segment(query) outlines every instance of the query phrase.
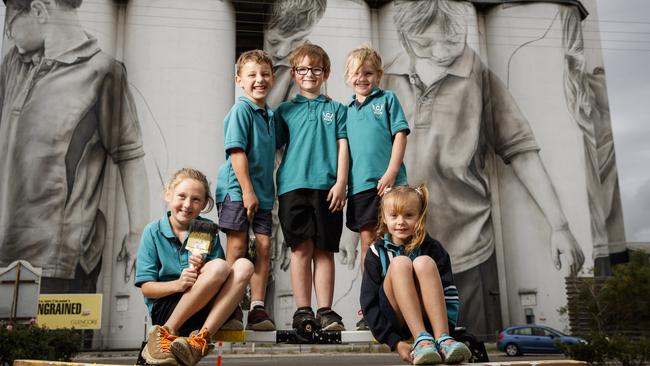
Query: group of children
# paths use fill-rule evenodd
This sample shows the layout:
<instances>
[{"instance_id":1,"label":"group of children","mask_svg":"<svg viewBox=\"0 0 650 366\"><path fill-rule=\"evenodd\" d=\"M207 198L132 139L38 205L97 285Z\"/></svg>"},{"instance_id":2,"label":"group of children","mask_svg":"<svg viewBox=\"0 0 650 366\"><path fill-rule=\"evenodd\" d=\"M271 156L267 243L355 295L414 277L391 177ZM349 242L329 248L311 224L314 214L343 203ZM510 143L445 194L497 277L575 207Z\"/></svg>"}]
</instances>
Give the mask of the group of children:
<instances>
[{"instance_id":1,"label":"group of children","mask_svg":"<svg viewBox=\"0 0 650 366\"><path fill-rule=\"evenodd\" d=\"M269 266L272 225L271 212L275 198L274 159L276 149L284 149L282 161L276 173L279 220L287 246L291 248L291 282L296 306L292 326L299 329L304 322L315 322L324 331L345 330L342 318L332 308L334 285L334 253L338 251L343 225L343 209L347 200L346 226L361 234L363 279L360 299L363 315L375 338L398 352L402 359L413 364L458 363L468 359L471 351L449 336L449 328L455 325L459 306L458 293L453 283L450 259L440 243L428 236L425 229L428 195L426 186L408 187L403 159L409 127L399 102L392 92L378 88L383 72L382 59L376 51L366 46L353 50L346 61L345 78L356 95L346 106L320 93L331 71L329 57L321 47L307 43L295 49L290 56L291 75L300 92L273 111L265 103L274 81L272 60L263 50L246 51L239 57L236 67L236 83L244 92L224 120L224 147L227 161L219 168L215 201L211 195L206 177L197 170L186 168L177 172L165 188L164 195L169 207L167 215L145 227L137 259L136 285L141 288L154 325L142 353L148 364L193 366L206 354L210 336L220 329L243 329L243 313L238 304L250 282L251 300L246 329L263 331L275 330L275 325L266 311L264 302ZM217 235L207 256L193 255L184 247L191 221L214 206L218 207L219 227L227 236L227 249L225 256ZM246 258L250 229L255 237L254 265ZM315 314L311 304L312 282L316 294L317 310Z\"/></svg>"}]
</instances>

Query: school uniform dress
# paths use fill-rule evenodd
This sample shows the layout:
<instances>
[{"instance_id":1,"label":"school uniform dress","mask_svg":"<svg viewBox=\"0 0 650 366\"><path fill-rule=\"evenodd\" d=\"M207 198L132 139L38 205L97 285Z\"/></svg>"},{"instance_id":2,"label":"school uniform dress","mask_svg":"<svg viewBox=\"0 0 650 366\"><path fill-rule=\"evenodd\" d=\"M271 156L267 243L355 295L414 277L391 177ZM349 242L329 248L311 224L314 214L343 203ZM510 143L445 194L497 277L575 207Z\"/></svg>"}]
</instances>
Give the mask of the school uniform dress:
<instances>
[{"instance_id":1,"label":"school uniform dress","mask_svg":"<svg viewBox=\"0 0 650 366\"><path fill-rule=\"evenodd\" d=\"M169 210L162 218L147 225L143 232L137 254L136 265L135 286L140 287L146 282L152 281L157 282L173 281L180 278L182 271L189 267L189 259L191 252L185 248L185 243L180 241L173 232L169 218L170 214ZM205 262L218 258L224 259L225 257L218 235L214 236L210 252L205 256ZM151 315L153 304L155 300L145 297L144 300ZM208 222L213 222L200 216L196 219Z\"/></svg>"},{"instance_id":2,"label":"school uniform dress","mask_svg":"<svg viewBox=\"0 0 650 366\"><path fill-rule=\"evenodd\" d=\"M398 246L391 243L387 238L377 240L370 246L365 258L363 276L360 295L360 302L363 314L373 335L377 341L389 345L394 351L399 340L409 340L412 336L406 324L400 324L383 290L383 283L389 266L392 259L397 256L405 255L403 246ZM444 293L448 322L451 330L456 326L460 303L457 289L454 283L449 255L438 241L427 235L419 248L407 256L412 260L420 256L429 256L435 261L441 280ZM433 334L428 319L423 319L426 327Z\"/></svg>"},{"instance_id":3,"label":"school uniform dress","mask_svg":"<svg viewBox=\"0 0 650 366\"><path fill-rule=\"evenodd\" d=\"M338 150L337 140L347 138L346 125L346 109L344 105L323 95L310 99L298 94L290 101L282 103L275 111L277 131L278 147L285 147L283 158L276 175L279 200L279 217L285 240L290 247L306 239L313 238L317 247L337 253L342 227L342 212L331 213L328 209L329 204L326 200L327 195L337 178Z\"/></svg>"},{"instance_id":4,"label":"school uniform dress","mask_svg":"<svg viewBox=\"0 0 650 366\"><path fill-rule=\"evenodd\" d=\"M392 157L393 140L395 135L401 131L408 135L410 131L406 117L399 101L392 91L374 88L361 104L354 95L348 104L347 127L350 155L350 167L348 179L348 199L346 211L346 226L353 231L358 232L364 227L374 227L377 223L379 200L377 193L377 185L379 180L384 175ZM408 185L406 171L402 162L394 183L395 186Z\"/></svg>"}]
</instances>

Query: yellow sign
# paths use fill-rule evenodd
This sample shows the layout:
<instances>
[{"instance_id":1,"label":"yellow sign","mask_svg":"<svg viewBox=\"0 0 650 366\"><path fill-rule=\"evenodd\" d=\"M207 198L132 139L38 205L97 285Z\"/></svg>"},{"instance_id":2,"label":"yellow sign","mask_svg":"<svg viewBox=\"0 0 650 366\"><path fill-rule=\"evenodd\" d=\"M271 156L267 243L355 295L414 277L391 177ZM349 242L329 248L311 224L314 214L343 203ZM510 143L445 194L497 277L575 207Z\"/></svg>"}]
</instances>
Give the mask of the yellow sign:
<instances>
[{"instance_id":1,"label":"yellow sign","mask_svg":"<svg viewBox=\"0 0 650 366\"><path fill-rule=\"evenodd\" d=\"M101 329L101 324L102 294L40 294L39 299L37 317L37 323L41 326L45 326L52 329L66 328L85 329Z\"/></svg>"}]
</instances>

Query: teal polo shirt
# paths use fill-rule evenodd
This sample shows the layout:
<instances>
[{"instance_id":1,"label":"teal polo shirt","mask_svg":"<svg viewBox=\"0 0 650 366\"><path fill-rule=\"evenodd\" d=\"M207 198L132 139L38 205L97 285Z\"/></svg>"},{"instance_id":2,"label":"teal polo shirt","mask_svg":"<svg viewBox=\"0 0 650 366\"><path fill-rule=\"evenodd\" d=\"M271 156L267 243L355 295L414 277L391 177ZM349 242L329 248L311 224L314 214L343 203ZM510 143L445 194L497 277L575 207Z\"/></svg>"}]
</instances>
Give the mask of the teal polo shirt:
<instances>
[{"instance_id":1,"label":"teal polo shirt","mask_svg":"<svg viewBox=\"0 0 650 366\"><path fill-rule=\"evenodd\" d=\"M137 255L136 264L135 286L140 287L143 283L151 281L160 282L172 281L178 279L184 269L189 267L188 259L191 254L174 234L169 219L169 210L160 220L149 223L145 228L142 235ZM206 257L206 262L216 258L225 259L224 253L217 234L213 241L211 251ZM144 301L148 308L150 313L154 299L145 297ZM213 222L209 219L198 217L199 220Z\"/></svg>"},{"instance_id":2,"label":"teal polo shirt","mask_svg":"<svg viewBox=\"0 0 650 366\"><path fill-rule=\"evenodd\" d=\"M279 195L296 189L305 188L321 190L328 190L336 183L338 157L337 140L346 138L346 108L341 103L334 101L323 95L310 99L298 94L295 98L279 105L275 112L278 143L278 147L286 145L283 158L276 176Z\"/></svg>"},{"instance_id":3,"label":"teal polo shirt","mask_svg":"<svg viewBox=\"0 0 650 366\"><path fill-rule=\"evenodd\" d=\"M241 187L233 169L230 157L230 150L236 148L242 149L246 154L248 161L248 169L250 178L261 209L272 210L275 192L273 174L276 145L274 114L268 106L261 108L246 97L241 96L226 116L224 122L224 145L226 160L223 165L219 168L215 198L217 202L224 202L226 195L230 196L231 201L243 201Z\"/></svg>"},{"instance_id":4,"label":"teal polo shirt","mask_svg":"<svg viewBox=\"0 0 650 366\"><path fill-rule=\"evenodd\" d=\"M389 164L392 153L392 139L399 132L410 133L409 126L402 108L398 99L392 91L375 88L362 104L357 105L354 95L348 105L347 118L347 130L350 153L350 169L348 179L348 196L377 187L378 180L383 176ZM407 177L403 162L395 181L395 185L407 185Z\"/></svg>"}]
</instances>

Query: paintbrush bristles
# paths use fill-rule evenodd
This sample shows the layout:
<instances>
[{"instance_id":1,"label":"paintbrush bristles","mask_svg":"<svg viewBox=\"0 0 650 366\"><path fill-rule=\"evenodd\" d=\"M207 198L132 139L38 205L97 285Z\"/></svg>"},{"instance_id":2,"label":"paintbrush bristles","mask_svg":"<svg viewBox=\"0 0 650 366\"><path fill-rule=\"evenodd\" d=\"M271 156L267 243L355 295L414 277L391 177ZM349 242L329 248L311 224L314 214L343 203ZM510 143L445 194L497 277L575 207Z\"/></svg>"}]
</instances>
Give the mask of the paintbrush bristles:
<instances>
[{"instance_id":1,"label":"paintbrush bristles","mask_svg":"<svg viewBox=\"0 0 650 366\"><path fill-rule=\"evenodd\" d=\"M218 231L218 226L214 223L195 219L190 223L189 228L190 233L187 240L186 247L193 254L206 254L210 252L213 240Z\"/></svg>"},{"instance_id":2,"label":"paintbrush bristles","mask_svg":"<svg viewBox=\"0 0 650 366\"><path fill-rule=\"evenodd\" d=\"M189 229L190 232L200 232L207 233L213 236L217 234L219 228L217 224L207 221L195 219L190 222Z\"/></svg>"}]
</instances>

